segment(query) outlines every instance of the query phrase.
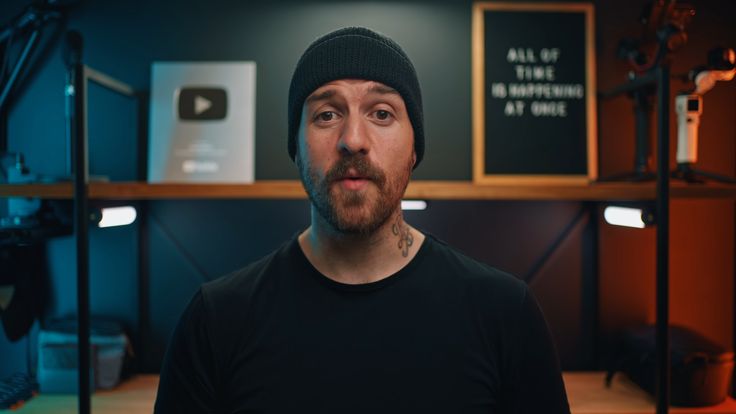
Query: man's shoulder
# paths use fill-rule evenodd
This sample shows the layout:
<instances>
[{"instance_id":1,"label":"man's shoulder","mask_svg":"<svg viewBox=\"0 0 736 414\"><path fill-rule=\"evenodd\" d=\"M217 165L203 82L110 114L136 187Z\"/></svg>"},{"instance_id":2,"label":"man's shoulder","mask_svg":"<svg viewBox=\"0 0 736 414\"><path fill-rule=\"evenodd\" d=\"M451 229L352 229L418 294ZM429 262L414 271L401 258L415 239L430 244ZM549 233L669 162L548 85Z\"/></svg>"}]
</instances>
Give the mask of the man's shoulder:
<instances>
[{"instance_id":1,"label":"man's shoulder","mask_svg":"<svg viewBox=\"0 0 736 414\"><path fill-rule=\"evenodd\" d=\"M495 293L500 293L504 295L522 296L526 294L527 286L525 282L511 274L475 259L460 250L429 234L426 239L431 243L431 252L429 259L429 265L451 278L472 289L477 289L483 292L491 291Z\"/></svg>"},{"instance_id":2,"label":"man's shoulder","mask_svg":"<svg viewBox=\"0 0 736 414\"><path fill-rule=\"evenodd\" d=\"M246 297L265 284L269 283L270 279L279 274L292 251L294 247L295 239L290 239L282 244L279 248L241 268L210 281L203 284L201 288L202 294L207 302L215 302L232 298L235 300L241 300Z\"/></svg>"}]
</instances>

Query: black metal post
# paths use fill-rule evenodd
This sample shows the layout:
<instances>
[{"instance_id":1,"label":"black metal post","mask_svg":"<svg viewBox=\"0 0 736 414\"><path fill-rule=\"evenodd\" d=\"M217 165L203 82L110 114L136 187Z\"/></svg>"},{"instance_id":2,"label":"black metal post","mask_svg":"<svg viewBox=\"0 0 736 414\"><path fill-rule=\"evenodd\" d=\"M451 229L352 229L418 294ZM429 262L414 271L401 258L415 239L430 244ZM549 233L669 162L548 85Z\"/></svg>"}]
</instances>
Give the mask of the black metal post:
<instances>
[{"instance_id":1,"label":"black metal post","mask_svg":"<svg viewBox=\"0 0 736 414\"><path fill-rule=\"evenodd\" d=\"M86 124L86 100L85 69L81 59L82 51L82 38L77 32L69 32L67 36L69 79L66 92L67 102L69 137L74 142L74 201L77 277L78 355L78 413L89 414L91 410L91 389L90 366L91 361L90 342L89 276L89 239L88 234L89 220L88 193L88 152Z\"/></svg>"},{"instance_id":2,"label":"black metal post","mask_svg":"<svg viewBox=\"0 0 736 414\"><path fill-rule=\"evenodd\" d=\"M156 372L154 365L150 360L148 349L149 343L147 339L150 332L150 287L149 264L149 236L148 213L148 202L144 200L138 204L138 303L138 338L135 350L137 357L137 369L139 373L152 373Z\"/></svg>"},{"instance_id":3,"label":"black metal post","mask_svg":"<svg viewBox=\"0 0 736 414\"><path fill-rule=\"evenodd\" d=\"M669 139L670 93L669 89L670 75L668 64L664 62L657 69L658 128L657 188L656 211L657 215L656 252L657 273L656 278L656 309L657 379L656 385L657 409L657 414L667 414L669 410L670 392L670 358L669 335L669 275L668 271L669 259Z\"/></svg>"},{"instance_id":4,"label":"black metal post","mask_svg":"<svg viewBox=\"0 0 736 414\"><path fill-rule=\"evenodd\" d=\"M147 339L150 332L150 287L149 264L149 234L148 217L149 203L146 199L138 203L138 338L136 352L138 360L138 372L156 372L149 360L148 343ZM142 92L137 94L138 102L138 123L137 180L144 182L147 178L147 136L148 126L147 121L149 94Z\"/></svg>"},{"instance_id":5,"label":"black metal post","mask_svg":"<svg viewBox=\"0 0 736 414\"><path fill-rule=\"evenodd\" d=\"M599 305L600 299L599 288L599 209L597 202L583 202L588 212L588 221L583 232L583 248L585 252L583 256L583 273L581 299L581 305L582 315L581 322L584 332L590 333L582 338L583 348L587 350L588 354L584 360L590 366L600 367L603 363L600 359L599 344L600 333L599 326Z\"/></svg>"}]
</instances>

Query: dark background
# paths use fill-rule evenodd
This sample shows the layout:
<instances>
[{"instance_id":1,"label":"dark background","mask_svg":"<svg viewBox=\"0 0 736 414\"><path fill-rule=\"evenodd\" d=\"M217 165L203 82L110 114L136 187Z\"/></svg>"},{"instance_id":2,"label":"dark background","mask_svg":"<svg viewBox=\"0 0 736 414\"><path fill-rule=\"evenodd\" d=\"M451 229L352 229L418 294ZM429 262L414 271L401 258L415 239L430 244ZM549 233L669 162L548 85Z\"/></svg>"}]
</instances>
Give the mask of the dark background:
<instances>
[{"instance_id":1,"label":"dark background","mask_svg":"<svg viewBox=\"0 0 736 414\"><path fill-rule=\"evenodd\" d=\"M85 40L85 63L141 90L148 90L152 61L254 60L257 64L256 179L297 179L297 172L286 152L286 100L290 76L301 51L318 36L342 26L365 25L389 35L402 45L416 66L424 97L427 153L414 179L471 180L471 1L338 2L334 1L268 2L216 1L88 1L81 2L71 13L67 27L81 32ZM602 202L464 201L432 201L425 212L407 212L407 221L446 240L472 256L530 280L550 323L565 370L599 368L617 332L625 327L654 321L654 228L636 230L610 227L601 221ZM307 200L164 200L141 203L148 213L132 226L91 230L91 312L116 318L125 325L139 351L142 370L155 371L178 316L198 285L266 254L308 224ZM672 202L671 321L693 327L724 346L733 347L734 245L734 200L676 200ZM9 112L7 150L23 153L32 172L54 177L67 174L64 102L65 74L58 41L50 41L49 54L41 57ZM99 88L90 90L90 172L117 180L135 180L142 164L136 134L137 112L133 103ZM723 174L734 174L736 153L736 82L720 83L704 98L699 167ZM622 37L637 37L643 0L623 2L596 0L596 80L600 91L622 83L630 67L615 57L616 46ZM689 27L689 44L674 56L673 73L681 74L705 61L706 51L717 44L736 46L736 3L729 0L695 1L698 13ZM631 101L624 96L598 103L600 176L629 170L633 167L634 127ZM47 242L51 298L45 318L74 314L76 307L74 240L70 236ZM12 344L0 333L0 378L25 369L26 339ZM5 21L20 11L28 2L13 0L0 3L0 20ZM139 262L149 276L149 297L139 298ZM150 311L140 332L139 300L147 301ZM28 339L34 347L38 324ZM675 79L673 93L684 86ZM550 259L535 267L542 257Z\"/></svg>"}]
</instances>

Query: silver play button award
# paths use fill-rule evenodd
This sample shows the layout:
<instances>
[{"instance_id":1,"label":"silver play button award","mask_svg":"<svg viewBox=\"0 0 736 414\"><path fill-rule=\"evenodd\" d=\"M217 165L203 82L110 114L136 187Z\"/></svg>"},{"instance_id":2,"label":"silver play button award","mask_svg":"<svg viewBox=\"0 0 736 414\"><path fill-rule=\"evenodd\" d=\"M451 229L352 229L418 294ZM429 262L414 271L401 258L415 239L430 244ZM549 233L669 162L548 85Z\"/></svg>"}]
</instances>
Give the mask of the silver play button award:
<instances>
[{"instance_id":1,"label":"silver play button award","mask_svg":"<svg viewBox=\"0 0 736 414\"><path fill-rule=\"evenodd\" d=\"M255 82L256 67L254 62L155 62L152 67L151 118L150 125L148 182L169 182L250 183L254 181Z\"/></svg>"},{"instance_id":2,"label":"silver play button award","mask_svg":"<svg viewBox=\"0 0 736 414\"><path fill-rule=\"evenodd\" d=\"M221 88L192 88L186 87L179 90L178 103L178 116L180 120L190 120L194 121L209 120L218 120L225 119L227 114L227 93L225 89Z\"/></svg>"}]
</instances>

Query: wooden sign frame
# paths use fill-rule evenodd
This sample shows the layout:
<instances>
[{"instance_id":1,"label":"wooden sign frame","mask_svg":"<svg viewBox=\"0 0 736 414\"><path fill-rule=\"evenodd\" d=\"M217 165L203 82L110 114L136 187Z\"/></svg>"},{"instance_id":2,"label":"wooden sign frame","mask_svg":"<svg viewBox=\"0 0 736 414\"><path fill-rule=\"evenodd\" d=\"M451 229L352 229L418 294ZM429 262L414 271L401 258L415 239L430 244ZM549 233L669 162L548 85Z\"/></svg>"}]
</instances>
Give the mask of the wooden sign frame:
<instances>
[{"instance_id":1,"label":"wooden sign frame","mask_svg":"<svg viewBox=\"0 0 736 414\"><path fill-rule=\"evenodd\" d=\"M520 3L498 2L478 2L473 4L472 23L472 79L473 155L473 182L480 184L572 184L585 185L597 178L597 139L594 36L594 12L593 5L588 3ZM587 155L587 174L552 173L548 174L528 173L513 174L497 173L488 173L486 163L486 104L485 63L485 13L496 11L517 12L584 13L585 26L584 30L585 58L585 107L586 115L585 142L588 148L580 150Z\"/></svg>"}]
</instances>

